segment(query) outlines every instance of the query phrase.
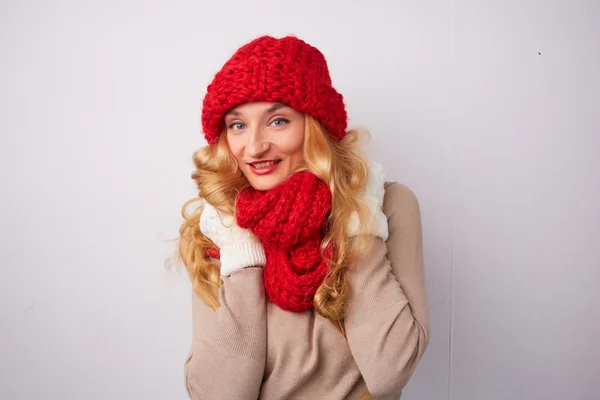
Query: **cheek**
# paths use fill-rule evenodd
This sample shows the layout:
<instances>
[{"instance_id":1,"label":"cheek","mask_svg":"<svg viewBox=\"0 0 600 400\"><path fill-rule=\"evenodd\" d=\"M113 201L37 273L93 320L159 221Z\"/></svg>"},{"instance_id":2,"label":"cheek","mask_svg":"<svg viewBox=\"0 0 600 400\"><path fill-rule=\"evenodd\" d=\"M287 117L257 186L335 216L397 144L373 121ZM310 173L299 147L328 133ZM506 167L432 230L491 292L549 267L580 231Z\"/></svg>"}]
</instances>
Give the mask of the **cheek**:
<instances>
[{"instance_id":1,"label":"cheek","mask_svg":"<svg viewBox=\"0 0 600 400\"><path fill-rule=\"evenodd\" d=\"M239 161L243 155L243 143L241 143L241 141L235 139L229 138L228 139L228 146L230 151L239 163Z\"/></svg>"},{"instance_id":2,"label":"cheek","mask_svg":"<svg viewBox=\"0 0 600 400\"><path fill-rule=\"evenodd\" d=\"M293 158L301 158L303 154L304 136L304 132L303 130L300 132L294 132L286 138L285 142L280 144L279 148L289 156Z\"/></svg>"}]
</instances>

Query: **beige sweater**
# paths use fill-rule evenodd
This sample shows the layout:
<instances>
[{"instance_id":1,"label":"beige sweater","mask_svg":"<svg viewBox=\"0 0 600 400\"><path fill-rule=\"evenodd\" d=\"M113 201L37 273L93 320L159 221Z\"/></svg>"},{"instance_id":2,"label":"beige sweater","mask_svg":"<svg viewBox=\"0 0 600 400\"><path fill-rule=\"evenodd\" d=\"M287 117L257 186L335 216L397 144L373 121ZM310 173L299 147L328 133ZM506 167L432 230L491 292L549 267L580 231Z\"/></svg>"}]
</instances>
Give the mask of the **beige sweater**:
<instances>
[{"instance_id":1,"label":"beige sweater","mask_svg":"<svg viewBox=\"0 0 600 400\"><path fill-rule=\"evenodd\" d=\"M221 307L214 311L193 293L193 339L189 355L185 363L185 384L190 398L195 400L274 399L357 399L368 390L374 399L399 399L401 393L426 349L429 335L429 316L423 266L420 211L416 198L408 188L397 183L386 184L384 212L388 219L390 235L386 243L377 238L371 251L346 275L351 289L346 320L347 342L330 321L310 310L303 313L285 312L265 299L261 268L249 268L225 277L219 294Z\"/></svg>"}]
</instances>

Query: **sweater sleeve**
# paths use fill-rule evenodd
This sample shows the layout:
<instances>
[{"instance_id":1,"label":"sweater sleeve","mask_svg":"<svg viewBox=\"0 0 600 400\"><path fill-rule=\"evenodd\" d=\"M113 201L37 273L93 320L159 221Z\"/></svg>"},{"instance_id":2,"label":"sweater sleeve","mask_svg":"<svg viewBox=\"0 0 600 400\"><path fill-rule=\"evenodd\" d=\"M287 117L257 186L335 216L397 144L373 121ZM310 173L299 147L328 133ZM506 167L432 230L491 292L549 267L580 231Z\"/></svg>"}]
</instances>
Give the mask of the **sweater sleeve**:
<instances>
[{"instance_id":1,"label":"sweater sleeve","mask_svg":"<svg viewBox=\"0 0 600 400\"><path fill-rule=\"evenodd\" d=\"M345 321L348 344L370 393L374 396L385 396L399 393L412 375L428 344L429 332L429 315L423 267L422 232L419 206L416 197L408 188L397 183L387 184L383 209L388 219L389 237L386 243L377 237L370 252L348 271L347 276L350 287L350 295L348 301L348 311Z\"/></svg>"},{"instance_id":2,"label":"sweater sleeve","mask_svg":"<svg viewBox=\"0 0 600 400\"><path fill-rule=\"evenodd\" d=\"M228 277L222 276L223 283L219 292L220 307L214 312L194 291L192 304L193 320L193 338L191 348L184 366L186 389L191 400L218 399L254 400L258 398L264 372L266 355L266 303L262 279L262 268L247 268L236 272Z\"/></svg>"}]
</instances>

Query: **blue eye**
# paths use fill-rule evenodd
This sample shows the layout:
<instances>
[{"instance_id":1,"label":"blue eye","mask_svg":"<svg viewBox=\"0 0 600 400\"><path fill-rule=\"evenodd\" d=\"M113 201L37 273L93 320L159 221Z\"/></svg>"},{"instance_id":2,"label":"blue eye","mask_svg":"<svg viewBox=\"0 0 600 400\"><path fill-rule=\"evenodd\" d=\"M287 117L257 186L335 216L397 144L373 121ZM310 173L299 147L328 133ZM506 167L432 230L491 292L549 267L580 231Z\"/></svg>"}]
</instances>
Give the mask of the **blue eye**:
<instances>
[{"instance_id":1,"label":"blue eye","mask_svg":"<svg viewBox=\"0 0 600 400\"><path fill-rule=\"evenodd\" d=\"M244 129L245 125L243 123L239 122L233 122L235 123L231 123L228 127L228 129L233 130L240 130Z\"/></svg>"},{"instance_id":2,"label":"blue eye","mask_svg":"<svg viewBox=\"0 0 600 400\"><path fill-rule=\"evenodd\" d=\"M290 121L284 118L276 118L278 119L273 120L272 124L276 126L282 126L289 122Z\"/></svg>"}]
</instances>

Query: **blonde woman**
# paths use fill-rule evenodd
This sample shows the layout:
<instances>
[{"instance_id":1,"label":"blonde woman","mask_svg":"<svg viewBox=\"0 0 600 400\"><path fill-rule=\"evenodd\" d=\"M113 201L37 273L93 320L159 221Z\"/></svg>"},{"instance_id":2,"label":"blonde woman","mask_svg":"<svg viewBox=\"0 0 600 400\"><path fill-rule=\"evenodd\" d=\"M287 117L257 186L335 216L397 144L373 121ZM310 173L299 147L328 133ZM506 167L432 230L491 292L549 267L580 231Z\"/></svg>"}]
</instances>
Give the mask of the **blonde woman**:
<instances>
[{"instance_id":1,"label":"blonde woman","mask_svg":"<svg viewBox=\"0 0 600 400\"><path fill-rule=\"evenodd\" d=\"M318 49L293 36L277 39L266 35L241 47L215 76L203 101L202 126L208 145L194 152L195 171L192 176L198 186L199 196L184 205L180 250L193 284L193 340L185 366L185 385L191 399L398 399L428 344L429 318L423 270L420 213L416 198L408 188L397 183L384 183L383 169L362 155L357 131L347 130L347 117L342 96L333 88L324 56ZM188 212L189 206L198 203L193 212Z\"/></svg>"}]
</instances>

